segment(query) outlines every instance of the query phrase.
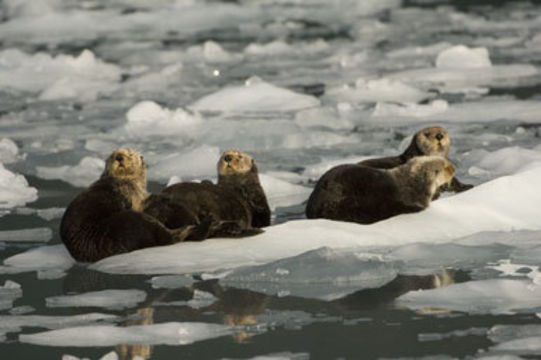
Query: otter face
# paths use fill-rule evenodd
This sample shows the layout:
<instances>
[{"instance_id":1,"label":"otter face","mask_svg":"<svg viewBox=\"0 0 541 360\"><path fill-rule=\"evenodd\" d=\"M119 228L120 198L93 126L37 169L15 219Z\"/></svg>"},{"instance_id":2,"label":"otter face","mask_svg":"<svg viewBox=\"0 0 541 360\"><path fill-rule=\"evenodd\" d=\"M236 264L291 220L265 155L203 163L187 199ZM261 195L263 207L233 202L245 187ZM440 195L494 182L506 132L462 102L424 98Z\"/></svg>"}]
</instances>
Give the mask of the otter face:
<instances>
[{"instance_id":1,"label":"otter face","mask_svg":"<svg viewBox=\"0 0 541 360\"><path fill-rule=\"evenodd\" d=\"M455 168L451 162L445 158L438 156L423 156L412 159L412 165L411 169L412 173L430 181L433 186L434 190L445 184L450 183L454 176Z\"/></svg>"},{"instance_id":2,"label":"otter face","mask_svg":"<svg viewBox=\"0 0 541 360\"><path fill-rule=\"evenodd\" d=\"M223 176L238 174L243 174L247 173L251 171L254 164L253 158L247 154L240 151L229 150L229 151L224 152L218 162L217 169L218 167L218 175Z\"/></svg>"},{"instance_id":3,"label":"otter face","mask_svg":"<svg viewBox=\"0 0 541 360\"><path fill-rule=\"evenodd\" d=\"M104 174L109 177L125 179L146 180L146 171L143 156L134 150L128 149L118 149L113 151L111 155L107 159Z\"/></svg>"},{"instance_id":4,"label":"otter face","mask_svg":"<svg viewBox=\"0 0 541 360\"><path fill-rule=\"evenodd\" d=\"M441 127L436 126L434 127L428 127L423 129L416 133L415 138L416 143L418 148L421 150L424 155L438 155L443 157L447 157L448 155L450 144L450 140L446 130Z\"/></svg>"}]
</instances>

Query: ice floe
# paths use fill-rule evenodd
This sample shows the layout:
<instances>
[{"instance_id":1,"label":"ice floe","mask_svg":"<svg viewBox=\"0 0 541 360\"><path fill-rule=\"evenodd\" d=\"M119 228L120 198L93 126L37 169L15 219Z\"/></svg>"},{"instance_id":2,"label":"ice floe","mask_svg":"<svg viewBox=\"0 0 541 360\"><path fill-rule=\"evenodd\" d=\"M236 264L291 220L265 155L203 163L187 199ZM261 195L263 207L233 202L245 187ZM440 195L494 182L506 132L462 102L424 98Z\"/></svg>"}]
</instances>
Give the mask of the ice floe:
<instances>
[{"instance_id":1,"label":"ice floe","mask_svg":"<svg viewBox=\"0 0 541 360\"><path fill-rule=\"evenodd\" d=\"M525 311L541 306L541 286L534 284L528 280L494 279L471 281L431 290L422 290L410 292L396 299L398 305L417 310L428 308L432 308L471 313L507 314L519 311Z\"/></svg>"},{"instance_id":2,"label":"ice floe","mask_svg":"<svg viewBox=\"0 0 541 360\"><path fill-rule=\"evenodd\" d=\"M259 176L261 184L264 190L271 209L276 209L277 207L288 206L299 204L308 199L312 189L304 186L293 184L266 174L260 174Z\"/></svg>"},{"instance_id":3,"label":"ice floe","mask_svg":"<svg viewBox=\"0 0 541 360\"><path fill-rule=\"evenodd\" d=\"M173 110L165 108L152 101L142 101L130 108L126 115L127 123L123 126L127 133L133 136L166 135L172 136L177 135L184 136L184 131L189 131L191 127L202 123L202 119L195 114L191 114L180 108Z\"/></svg>"},{"instance_id":4,"label":"ice floe","mask_svg":"<svg viewBox=\"0 0 541 360\"><path fill-rule=\"evenodd\" d=\"M51 297L46 298L46 303L47 307L101 307L111 309L120 309L133 307L146 299L146 293L141 290L137 290L133 289L129 290L123 290L107 289L109 290L97 291L74 295L67 295Z\"/></svg>"},{"instance_id":5,"label":"ice floe","mask_svg":"<svg viewBox=\"0 0 541 360\"><path fill-rule=\"evenodd\" d=\"M148 170L148 175L149 179L159 180L164 181L174 176L176 176L186 180L190 179L213 178L217 177L217 172L216 165L220 157L220 149L213 146L203 145L194 149L184 151L170 154L162 157L155 164L150 166Z\"/></svg>"},{"instance_id":6,"label":"ice floe","mask_svg":"<svg viewBox=\"0 0 541 360\"><path fill-rule=\"evenodd\" d=\"M309 360L311 356L307 353L299 353L283 352L278 353L272 353L263 355L259 355L254 357L248 358L243 359L250 360ZM239 358L234 359L230 358L223 358L220 360L242 360Z\"/></svg>"},{"instance_id":7,"label":"ice floe","mask_svg":"<svg viewBox=\"0 0 541 360\"><path fill-rule=\"evenodd\" d=\"M99 326L93 325L78 327L73 327L33 334L23 334L18 337L21 342L47 346L98 347L113 346L120 344L138 344L155 345L159 344L176 345L185 345L205 340L232 334L234 329L229 326L214 324L184 322L186 323L169 322L159 324L123 327L103 325Z\"/></svg>"},{"instance_id":8,"label":"ice floe","mask_svg":"<svg viewBox=\"0 0 541 360\"><path fill-rule=\"evenodd\" d=\"M19 149L15 142L8 138L2 138L0 141L0 163L7 164L13 163L21 159L23 157L19 153Z\"/></svg>"},{"instance_id":9,"label":"ice floe","mask_svg":"<svg viewBox=\"0 0 541 360\"><path fill-rule=\"evenodd\" d=\"M3 286L0 286L0 310L3 310L11 308L13 304L13 301L22 296L23 292L20 284L10 280L6 280Z\"/></svg>"},{"instance_id":10,"label":"ice floe","mask_svg":"<svg viewBox=\"0 0 541 360\"><path fill-rule=\"evenodd\" d=\"M217 298L211 293L195 289L193 293L192 299L185 301L159 302L155 303L156 306L186 306L190 307L194 309L199 309L210 306L217 301Z\"/></svg>"},{"instance_id":11,"label":"ice floe","mask_svg":"<svg viewBox=\"0 0 541 360\"><path fill-rule=\"evenodd\" d=\"M38 176L44 179L58 179L67 182L76 187L85 187L96 181L103 172L105 165L105 161L99 158L91 157L86 156L80 160L79 164L73 166L67 165L56 167L37 166L36 168Z\"/></svg>"},{"instance_id":12,"label":"ice floe","mask_svg":"<svg viewBox=\"0 0 541 360\"><path fill-rule=\"evenodd\" d=\"M4 266L0 266L0 273L18 273L32 271L57 269L60 270L65 270L70 268L75 262L63 244L58 245L46 246L34 248L22 253L10 257L4 260Z\"/></svg>"},{"instance_id":13,"label":"ice floe","mask_svg":"<svg viewBox=\"0 0 541 360\"><path fill-rule=\"evenodd\" d=\"M213 112L241 113L246 112L250 113L267 112L289 112L317 106L321 103L318 99L312 96L300 94L287 89L281 88L255 77L247 80L244 85L224 88L215 93L206 96L193 103L190 107L195 110Z\"/></svg>"},{"instance_id":14,"label":"ice floe","mask_svg":"<svg viewBox=\"0 0 541 360\"><path fill-rule=\"evenodd\" d=\"M487 48L469 48L463 45L458 45L441 51L437 56L435 64L437 68L483 68L492 66L492 65Z\"/></svg>"},{"instance_id":15,"label":"ice floe","mask_svg":"<svg viewBox=\"0 0 541 360\"><path fill-rule=\"evenodd\" d=\"M0 209L8 209L13 207L25 205L27 203L37 200L38 196L38 192L36 188L29 186L28 182L23 175L13 173L4 167L0 162Z\"/></svg>"},{"instance_id":16,"label":"ice floe","mask_svg":"<svg viewBox=\"0 0 541 360\"><path fill-rule=\"evenodd\" d=\"M418 242L443 243L485 231L499 231L506 232L522 230L540 230L539 216L541 195L537 189L537 183L541 173L541 166L511 176L501 177L478 186L468 191L433 202L429 208L422 212L398 216L372 225L363 225L325 220L297 220L267 228L263 234L252 237L242 242L243 252L238 251L239 240L211 239L201 243L184 243L171 246L141 250L108 258L91 266L95 269L113 273L187 273L218 270L265 263L279 259L294 256L304 252L326 246L333 248L343 248L361 246L395 246ZM217 253L222 255L218 258L212 255Z\"/></svg>"},{"instance_id":17,"label":"ice floe","mask_svg":"<svg viewBox=\"0 0 541 360\"><path fill-rule=\"evenodd\" d=\"M68 316L46 315L0 315L0 332L20 332L25 327L37 328L56 329L83 325L94 324L100 322L110 322L118 320L119 316L99 313L88 313L86 314L72 315Z\"/></svg>"},{"instance_id":18,"label":"ice floe","mask_svg":"<svg viewBox=\"0 0 541 360\"><path fill-rule=\"evenodd\" d=\"M328 42L318 38L315 42L292 45L280 40L276 40L265 44L253 43L247 46L244 50L245 54L253 56L285 56L313 54L329 50Z\"/></svg>"},{"instance_id":19,"label":"ice floe","mask_svg":"<svg viewBox=\"0 0 541 360\"><path fill-rule=\"evenodd\" d=\"M531 150L516 146L499 149L495 151L491 152L484 150L474 150L466 157L466 161L470 162L474 161L476 165L469 167L468 173L473 176L479 177L483 179L492 178L505 175L509 175L524 170L541 163L541 147L535 148Z\"/></svg>"},{"instance_id":20,"label":"ice floe","mask_svg":"<svg viewBox=\"0 0 541 360\"><path fill-rule=\"evenodd\" d=\"M54 100L68 98L73 98L85 101L92 101L101 93L110 93L115 89L116 83L120 81L121 71L117 66L100 61L90 50L85 50L75 57L70 55L59 55L53 57L45 53L40 53L29 55L17 49L7 49L0 52L0 84L4 87L31 92L39 92L41 100Z\"/></svg>"},{"instance_id":21,"label":"ice floe","mask_svg":"<svg viewBox=\"0 0 541 360\"><path fill-rule=\"evenodd\" d=\"M33 228L35 229L13 230L8 230L0 231L0 241L3 242L49 242L52 238L52 230L49 228Z\"/></svg>"},{"instance_id":22,"label":"ice floe","mask_svg":"<svg viewBox=\"0 0 541 360\"><path fill-rule=\"evenodd\" d=\"M30 208L17 208L16 213L20 215L36 215L41 218L48 221L61 218L65 212L65 208L57 207L53 207L51 208L38 209Z\"/></svg>"}]
</instances>

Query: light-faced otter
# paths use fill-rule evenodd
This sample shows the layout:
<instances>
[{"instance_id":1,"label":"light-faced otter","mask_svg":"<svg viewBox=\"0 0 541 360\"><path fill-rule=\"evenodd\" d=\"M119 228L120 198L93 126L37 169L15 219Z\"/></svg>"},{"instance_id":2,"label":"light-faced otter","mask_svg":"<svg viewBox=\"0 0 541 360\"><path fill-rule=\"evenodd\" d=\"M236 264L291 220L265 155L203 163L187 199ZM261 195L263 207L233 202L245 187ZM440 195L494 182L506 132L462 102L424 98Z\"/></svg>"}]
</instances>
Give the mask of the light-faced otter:
<instances>
[{"instance_id":1,"label":"light-faced otter","mask_svg":"<svg viewBox=\"0 0 541 360\"><path fill-rule=\"evenodd\" d=\"M437 126L420 129L414 136L408 147L401 155L389 157L378 158L361 161L359 164L375 168L384 169L390 169L406 163L410 159L417 156L432 155L438 155L447 158L450 146L450 139L447 132L444 128ZM461 192L469 189L474 186L462 183L454 176L451 182L442 186L435 194L434 200L438 197L440 193L445 191L454 192Z\"/></svg>"},{"instance_id":2,"label":"light-faced otter","mask_svg":"<svg viewBox=\"0 0 541 360\"><path fill-rule=\"evenodd\" d=\"M157 219L170 229L174 229L192 225L200 229L207 228L207 232L201 231L188 237L187 240L202 240L209 237L230 236L245 236L260 233L259 228L270 225L270 209L264 191L259 182L258 171L255 161L248 155L239 151L225 151L217 163L218 179L217 185L207 180L200 183L182 183L171 185L160 192L149 197L145 204L145 212Z\"/></svg>"},{"instance_id":3,"label":"light-faced otter","mask_svg":"<svg viewBox=\"0 0 541 360\"><path fill-rule=\"evenodd\" d=\"M173 231L168 229L149 215L142 213L143 203L147 196L146 185L146 171L143 157L135 151L128 149L114 150L107 160L105 169L100 178L75 198L67 208L61 222L60 229L61 238L73 258L79 261L93 262L109 256L138 249L160 245L166 245L181 241L192 231L192 227L186 227Z\"/></svg>"},{"instance_id":4,"label":"light-faced otter","mask_svg":"<svg viewBox=\"0 0 541 360\"><path fill-rule=\"evenodd\" d=\"M377 169L357 164L348 164L335 167L324 174L317 183L307 203L306 214L307 218L323 218L368 224L383 220L396 215L421 211L427 207L439 187L451 181L454 175L454 166L445 158L438 156L418 156L412 158L404 164L390 169Z\"/></svg>"}]
</instances>

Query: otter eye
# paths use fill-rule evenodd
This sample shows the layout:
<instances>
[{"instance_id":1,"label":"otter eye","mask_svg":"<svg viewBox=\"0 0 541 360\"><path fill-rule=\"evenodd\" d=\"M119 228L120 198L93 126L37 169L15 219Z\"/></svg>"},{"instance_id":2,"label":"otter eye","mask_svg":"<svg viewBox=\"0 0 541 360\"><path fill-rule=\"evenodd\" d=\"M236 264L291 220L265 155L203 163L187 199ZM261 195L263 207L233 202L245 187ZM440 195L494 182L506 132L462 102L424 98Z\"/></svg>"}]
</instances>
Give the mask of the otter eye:
<instances>
[{"instance_id":1,"label":"otter eye","mask_svg":"<svg viewBox=\"0 0 541 360\"><path fill-rule=\"evenodd\" d=\"M424 134L426 138L430 138L430 134L431 133L428 132L424 133Z\"/></svg>"},{"instance_id":2,"label":"otter eye","mask_svg":"<svg viewBox=\"0 0 541 360\"><path fill-rule=\"evenodd\" d=\"M440 173L440 170L435 170L435 173L436 175Z\"/></svg>"}]
</instances>

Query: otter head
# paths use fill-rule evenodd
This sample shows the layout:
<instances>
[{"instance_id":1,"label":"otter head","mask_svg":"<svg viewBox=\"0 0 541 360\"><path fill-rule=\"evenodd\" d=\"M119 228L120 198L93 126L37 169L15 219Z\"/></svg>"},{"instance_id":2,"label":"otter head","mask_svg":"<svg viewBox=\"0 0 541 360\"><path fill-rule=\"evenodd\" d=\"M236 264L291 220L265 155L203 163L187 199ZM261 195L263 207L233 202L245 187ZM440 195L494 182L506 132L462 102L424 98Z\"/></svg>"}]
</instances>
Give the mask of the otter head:
<instances>
[{"instance_id":1,"label":"otter head","mask_svg":"<svg viewBox=\"0 0 541 360\"><path fill-rule=\"evenodd\" d=\"M451 162L445 158L440 156L420 156L409 161L411 164L410 170L415 178L421 180L421 179L430 184L432 195L436 189L445 184L450 183L454 176L455 168Z\"/></svg>"},{"instance_id":2,"label":"otter head","mask_svg":"<svg viewBox=\"0 0 541 360\"><path fill-rule=\"evenodd\" d=\"M219 177L225 177L235 175L244 175L256 171L256 167L255 162L251 156L247 154L240 151L233 150L229 150L224 152L220 158L217 165Z\"/></svg>"},{"instance_id":3,"label":"otter head","mask_svg":"<svg viewBox=\"0 0 541 360\"><path fill-rule=\"evenodd\" d=\"M134 150L128 149L118 149L113 151L111 155L107 158L104 172L101 177L107 177L144 182L146 181L146 171L143 156Z\"/></svg>"},{"instance_id":4,"label":"otter head","mask_svg":"<svg viewBox=\"0 0 541 360\"><path fill-rule=\"evenodd\" d=\"M443 157L447 157L448 155L450 144L450 140L446 130L441 127L435 126L425 128L417 132L413 140L417 148L417 149L422 153L418 155L438 155Z\"/></svg>"}]
</instances>

